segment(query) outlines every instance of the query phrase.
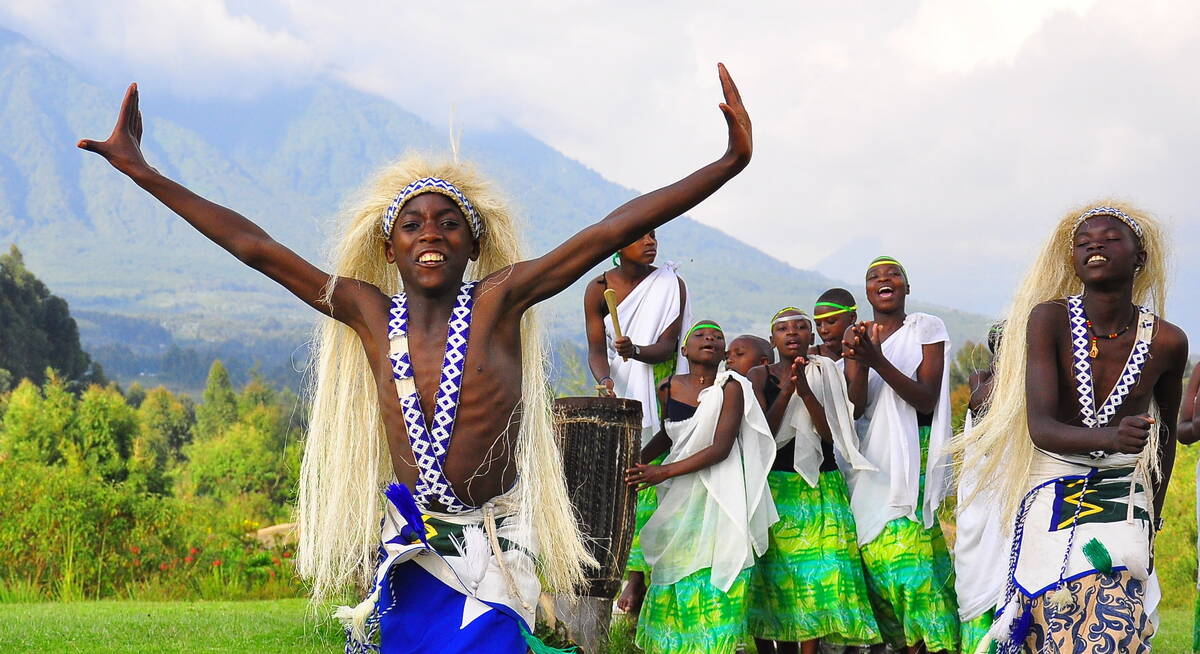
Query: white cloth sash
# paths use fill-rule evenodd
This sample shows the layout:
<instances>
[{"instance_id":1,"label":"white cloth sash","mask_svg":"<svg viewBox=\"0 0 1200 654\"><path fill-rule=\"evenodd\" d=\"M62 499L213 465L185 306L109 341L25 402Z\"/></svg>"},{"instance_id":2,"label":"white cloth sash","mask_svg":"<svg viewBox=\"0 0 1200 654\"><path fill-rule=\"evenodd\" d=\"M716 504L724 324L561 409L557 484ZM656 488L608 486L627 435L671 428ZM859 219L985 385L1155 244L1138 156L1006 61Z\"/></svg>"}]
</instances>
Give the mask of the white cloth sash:
<instances>
[{"instance_id":1,"label":"white cloth sash","mask_svg":"<svg viewBox=\"0 0 1200 654\"><path fill-rule=\"evenodd\" d=\"M1003 600L1006 577L1004 563L1008 558L1009 540L1006 536L1003 523L996 519L997 500L994 494L994 485L981 488L971 504L965 503L982 481L977 474L978 470L963 468L958 481L958 505L956 513L956 534L954 548L955 587L960 620L968 622L997 607ZM968 409L963 435L972 431L974 419L973 413Z\"/></svg>"},{"instance_id":2,"label":"white cloth sash","mask_svg":"<svg viewBox=\"0 0 1200 654\"><path fill-rule=\"evenodd\" d=\"M710 583L724 592L729 589L741 571L753 565L756 556L761 556L768 546L768 528L779 519L766 482L775 450L766 420L748 380L732 371L722 371L712 385L701 392L696 413L686 421L667 422L666 429L673 445L664 463L682 460L712 445L724 398L724 386L727 381L741 387L744 405L739 434L727 458L702 470L667 480L657 487L659 505L642 530L640 537L645 559L651 567L651 584L670 585L700 570L711 569Z\"/></svg>"},{"instance_id":3,"label":"white cloth sash","mask_svg":"<svg viewBox=\"0 0 1200 654\"><path fill-rule=\"evenodd\" d=\"M846 382L842 372L833 360L819 355L809 355L805 375L809 385L825 413L835 450L852 470L872 471L877 469L859 451L859 441L853 420L853 406L849 400ZM792 392L785 396L776 401L786 401L787 406L775 438L776 447L781 448L794 439L794 469L812 487L817 487L823 458L821 437L817 431L805 403Z\"/></svg>"},{"instance_id":4,"label":"white cloth sash","mask_svg":"<svg viewBox=\"0 0 1200 654\"><path fill-rule=\"evenodd\" d=\"M1048 529L1052 522L1073 512L1068 508L1056 511L1055 480L1065 477L1087 475L1094 467L1100 471L1135 466L1140 455L1113 454L1087 465L1082 465L1036 449L1030 477L1032 499L1027 496L1028 508L1023 524L1014 579L1018 590L1029 598L1055 590L1072 533L1070 528ZM1161 588L1155 571L1146 575L1150 560L1151 525L1149 520L1134 516L1135 507L1150 512L1150 499L1144 491L1136 491L1120 497L1122 503L1129 502L1129 507L1120 510L1124 519L1108 522L1081 522L1077 524L1063 578L1069 579L1095 572L1095 567L1084 553L1084 545L1094 538L1101 542L1110 555L1114 570L1127 569L1132 574L1145 580L1144 606L1147 615L1157 625L1157 606L1161 598ZM1090 482L1084 506L1090 509L1099 502L1087 501L1099 486Z\"/></svg>"},{"instance_id":5,"label":"white cloth sash","mask_svg":"<svg viewBox=\"0 0 1200 654\"><path fill-rule=\"evenodd\" d=\"M616 307L623 334L639 345L653 344L676 319L680 319L681 331L688 328L690 319L690 298L683 309L682 319L680 315L680 283L676 271L679 266L671 261L653 271L635 287ZM630 359L625 361L616 353L611 315L604 316L607 352L615 395L640 401L643 407L642 428L642 446L660 429L653 365ZM676 374L688 373L687 361L677 352Z\"/></svg>"},{"instance_id":6,"label":"white cloth sash","mask_svg":"<svg viewBox=\"0 0 1200 654\"><path fill-rule=\"evenodd\" d=\"M923 344L945 343L942 379L932 421L925 475L924 506L918 506L921 460L917 412L871 369L868 378L868 402L863 418L857 422L861 451L878 471L853 471L848 480L851 492L851 504L857 527L860 546L871 542L891 519L906 517L931 528L937 520L936 513L947 493L947 459L946 447L951 435L948 380L950 344L948 333L941 319L928 314L914 313L907 315L903 326L881 344L882 354L902 373L914 379L923 358Z\"/></svg>"}]
</instances>

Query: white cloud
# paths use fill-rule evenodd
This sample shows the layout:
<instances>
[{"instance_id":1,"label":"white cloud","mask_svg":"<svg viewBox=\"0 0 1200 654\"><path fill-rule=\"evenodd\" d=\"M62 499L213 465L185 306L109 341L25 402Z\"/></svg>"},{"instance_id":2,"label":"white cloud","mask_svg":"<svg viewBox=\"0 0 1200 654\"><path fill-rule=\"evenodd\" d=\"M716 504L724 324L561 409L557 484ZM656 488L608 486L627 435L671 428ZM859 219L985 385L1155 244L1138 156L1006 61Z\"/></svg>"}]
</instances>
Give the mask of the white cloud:
<instances>
[{"instance_id":1,"label":"white cloud","mask_svg":"<svg viewBox=\"0 0 1200 654\"><path fill-rule=\"evenodd\" d=\"M724 60L736 77L755 122L756 159L747 171L692 214L797 266L812 266L849 243L877 241L906 262L933 300L974 310L999 311L1032 252L1060 212L1089 198L1116 193L1174 219L1184 237L1200 238L1200 229L1186 219L1200 209L1190 190L1200 148L1200 91L1192 81L1200 54L1200 5L1182 0L1148 4L1096 0L882 3L859 0L827 4L768 2L741 7L676 0L660 3L460 2L441 5L301 0L210 2L129 2L103 8L57 2L20 2L0 8L0 19L91 69L152 76L181 94L239 94L330 73L445 125L452 107L461 123L508 120L621 184L645 190L667 183L719 155L725 146L715 63ZM863 253L825 271L852 279L874 252Z\"/></svg>"}]
</instances>

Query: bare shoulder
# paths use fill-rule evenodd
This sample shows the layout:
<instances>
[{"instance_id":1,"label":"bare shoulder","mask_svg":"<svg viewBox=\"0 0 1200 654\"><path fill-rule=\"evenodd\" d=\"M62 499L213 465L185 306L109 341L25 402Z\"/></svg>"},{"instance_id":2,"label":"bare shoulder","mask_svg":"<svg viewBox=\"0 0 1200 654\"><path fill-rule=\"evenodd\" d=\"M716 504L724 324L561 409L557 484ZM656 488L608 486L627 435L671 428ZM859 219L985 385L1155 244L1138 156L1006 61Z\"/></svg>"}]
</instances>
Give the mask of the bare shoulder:
<instances>
[{"instance_id":1,"label":"bare shoulder","mask_svg":"<svg viewBox=\"0 0 1200 654\"><path fill-rule=\"evenodd\" d=\"M1030 322L1037 320L1062 320L1066 318L1067 314L1067 302L1063 298L1041 302L1034 306L1030 313Z\"/></svg>"},{"instance_id":2,"label":"bare shoulder","mask_svg":"<svg viewBox=\"0 0 1200 654\"><path fill-rule=\"evenodd\" d=\"M1186 334L1179 326L1159 317L1156 321L1154 338L1152 342L1152 347L1160 352L1169 359L1182 361L1181 365L1186 366L1189 349L1188 339Z\"/></svg>"},{"instance_id":3,"label":"bare shoulder","mask_svg":"<svg viewBox=\"0 0 1200 654\"><path fill-rule=\"evenodd\" d=\"M747 379L756 387L761 385L765 382L767 374L767 366L765 365L753 366L748 372Z\"/></svg>"}]
</instances>

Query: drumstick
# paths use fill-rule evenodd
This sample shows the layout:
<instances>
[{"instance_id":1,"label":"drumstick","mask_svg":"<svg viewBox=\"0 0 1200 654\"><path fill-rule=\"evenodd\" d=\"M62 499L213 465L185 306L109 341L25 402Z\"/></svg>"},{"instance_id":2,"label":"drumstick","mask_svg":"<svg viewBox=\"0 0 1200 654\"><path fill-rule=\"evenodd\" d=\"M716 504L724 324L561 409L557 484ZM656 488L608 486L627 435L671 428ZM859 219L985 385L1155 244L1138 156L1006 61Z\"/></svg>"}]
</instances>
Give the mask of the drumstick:
<instances>
[{"instance_id":1,"label":"drumstick","mask_svg":"<svg viewBox=\"0 0 1200 654\"><path fill-rule=\"evenodd\" d=\"M622 337L621 329L618 317L616 294L614 289L606 289L603 293L612 321L615 335L614 340ZM621 359L627 360L626 356Z\"/></svg>"}]
</instances>

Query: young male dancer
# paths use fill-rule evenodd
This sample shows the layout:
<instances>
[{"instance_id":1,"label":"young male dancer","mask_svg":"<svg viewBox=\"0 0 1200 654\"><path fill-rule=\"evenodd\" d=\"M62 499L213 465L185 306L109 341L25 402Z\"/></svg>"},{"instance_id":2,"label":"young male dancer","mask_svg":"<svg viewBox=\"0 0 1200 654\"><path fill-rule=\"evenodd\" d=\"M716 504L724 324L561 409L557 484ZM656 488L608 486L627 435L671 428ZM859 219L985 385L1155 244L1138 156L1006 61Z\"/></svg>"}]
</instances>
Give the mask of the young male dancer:
<instances>
[{"instance_id":1,"label":"young male dancer","mask_svg":"<svg viewBox=\"0 0 1200 654\"><path fill-rule=\"evenodd\" d=\"M750 378L775 440L776 451L768 482L780 519L769 529L770 546L756 564L752 577L748 625L759 654L816 653L820 642L869 645L880 640L868 595L846 483L835 459L835 451L854 468L872 468L859 451L844 375L833 360L816 354L807 355L813 340L812 321L800 310L789 306L774 314L770 326L771 341L778 353L780 362L752 369Z\"/></svg>"},{"instance_id":2,"label":"young male dancer","mask_svg":"<svg viewBox=\"0 0 1200 654\"><path fill-rule=\"evenodd\" d=\"M989 411L961 443L964 467L999 482L999 509L1014 526L1004 597L990 634L1001 651L1148 652L1160 590L1153 568L1153 539L1174 460L1175 428L1187 359L1187 338L1180 329L1155 315L1163 309L1167 238L1152 217L1121 203L1105 202L1074 210L1061 220L1015 296L1000 347Z\"/></svg>"},{"instance_id":3,"label":"young male dancer","mask_svg":"<svg viewBox=\"0 0 1200 654\"><path fill-rule=\"evenodd\" d=\"M299 570L312 581L314 601L328 598L352 581L366 582L372 594L357 607L339 610L360 643L368 617L377 612L384 652L525 652L540 585L532 557L537 557L541 579L554 589L569 591L582 580L586 555L568 502L551 429L537 334L526 324L527 310L569 286L608 255L696 205L748 165L752 148L750 121L731 78L720 65L729 145L723 157L676 183L633 200L540 258L522 261L505 204L469 167L453 164L434 166L412 157L383 170L349 217L331 275L296 255L243 216L199 197L146 164L140 145L142 126L136 84L129 87L112 134L103 142L84 140L78 146L96 153L245 264L259 270L331 320L321 328L313 417L301 473ZM393 478L385 499L379 492Z\"/></svg>"},{"instance_id":4,"label":"young male dancer","mask_svg":"<svg viewBox=\"0 0 1200 654\"><path fill-rule=\"evenodd\" d=\"M939 651L957 650L959 630L950 556L936 515L947 493L946 445L951 437L948 380L949 336L941 319L925 313L906 313L905 303L910 289L906 270L892 257L878 257L867 267L866 296L873 309L873 322L856 324L842 339L851 401L864 412L859 424L862 450L877 471L856 471L850 475L851 499L872 602L883 640L896 649Z\"/></svg>"},{"instance_id":5,"label":"young male dancer","mask_svg":"<svg viewBox=\"0 0 1200 654\"><path fill-rule=\"evenodd\" d=\"M659 494L659 503L640 536L651 579L637 625L636 643L647 654L732 654L745 639L747 589L754 560L767 549L767 529L778 517L767 489L767 475L774 448L766 422L748 380L731 370L717 371L725 355L725 337L717 323L705 320L693 325L685 337L683 351L690 363L690 373L669 377L659 389L666 416L663 428L642 451L641 463L628 471L626 482L641 488L652 488ZM665 453L663 464L646 464Z\"/></svg>"}]
</instances>

